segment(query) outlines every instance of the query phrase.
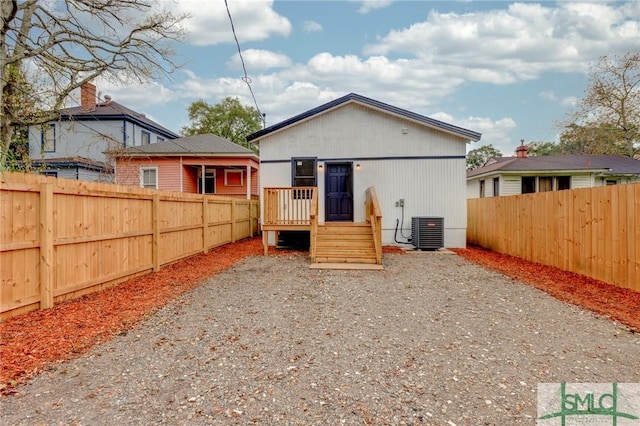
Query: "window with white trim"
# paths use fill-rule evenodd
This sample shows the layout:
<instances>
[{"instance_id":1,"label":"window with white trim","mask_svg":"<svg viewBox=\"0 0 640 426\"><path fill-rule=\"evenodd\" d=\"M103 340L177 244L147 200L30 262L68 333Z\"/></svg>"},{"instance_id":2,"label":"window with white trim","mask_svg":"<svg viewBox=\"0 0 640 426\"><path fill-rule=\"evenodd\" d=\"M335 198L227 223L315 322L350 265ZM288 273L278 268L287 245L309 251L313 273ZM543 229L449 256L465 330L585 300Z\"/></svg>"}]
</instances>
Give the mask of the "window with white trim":
<instances>
[{"instance_id":1,"label":"window with white trim","mask_svg":"<svg viewBox=\"0 0 640 426\"><path fill-rule=\"evenodd\" d=\"M150 144L150 133L145 131L142 131L141 134L141 143L142 145L146 145Z\"/></svg>"},{"instance_id":2,"label":"window with white trim","mask_svg":"<svg viewBox=\"0 0 640 426\"><path fill-rule=\"evenodd\" d=\"M243 186L243 171L241 170L226 169L224 172L224 186L234 186L239 187Z\"/></svg>"},{"instance_id":3,"label":"window with white trim","mask_svg":"<svg viewBox=\"0 0 640 426\"><path fill-rule=\"evenodd\" d=\"M55 123L52 123L43 125L41 132L41 147L44 152L55 152L56 148L56 127Z\"/></svg>"},{"instance_id":4,"label":"window with white trim","mask_svg":"<svg viewBox=\"0 0 640 426\"><path fill-rule=\"evenodd\" d=\"M158 189L158 167L141 167L140 172L140 186L145 188L154 189Z\"/></svg>"}]
</instances>

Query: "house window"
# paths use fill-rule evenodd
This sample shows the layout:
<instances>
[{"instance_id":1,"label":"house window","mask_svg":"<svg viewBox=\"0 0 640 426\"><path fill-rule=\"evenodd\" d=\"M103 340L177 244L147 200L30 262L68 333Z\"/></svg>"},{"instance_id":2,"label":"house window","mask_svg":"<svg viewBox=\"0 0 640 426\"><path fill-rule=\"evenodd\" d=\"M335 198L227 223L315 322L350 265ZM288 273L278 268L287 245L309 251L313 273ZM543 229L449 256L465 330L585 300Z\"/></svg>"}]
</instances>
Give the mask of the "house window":
<instances>
[{"instance_id":1,"label":"house window","mask_svg":"<svg viewBox=\"0 0 640 426\"><path fill-rule=\"evenodd\" d=\"M145 188L154 189L158 189L158 171L157 167L142 167L140 174L140 186Z\"/></svg>"},{"instance_id":2,"label":"house window","mask_svg":"<svg viewBox=\"0 0 640 426\"><path fill-rule=\"evenodd\" d=\"M570 176L559 176L555 179L557 179L557 190L566 190L571 189L571 180Z\"/></svg>"},{"instance_id":3,"label":"house window","mask_svg":"<svg viewBox=\"0 0 640 426\"><path fill-rule=\"evenodd\" d=\"M41 132L41 147L44 152L55 152L56 148L56 127L55 123L47 124L43 125Z\"/></svg>"},{"instance_id":4,"label":"house window","mask_svg":"<svg viewBox=\"0 0 640 426\"><path fill-rule=\"evenodd\" d=\"M240 187L243 186L243 174L242 170L225 170L224 177L224 186L236 186Z\"/></svg>"},{"instance_id":5,"label":"house window","mask_svg":"<svg viewBox=\"0 0 640 426\"><path fill-rule=\"evenodd\" d=\"M145 131L142 131L141 142L142 145L145 145L150 144L150 133Z\"/></svg>"},{"instance_id":6,"label":"house window","mask_svg":"<svg viewBox=\"0 0 640 426\"><path fill-rule=\"evenodd\" d=\"M158 143L166 141L165 140L165 139L160 137L158 137L157 140Z\"/></svg>"},{"instance_id":7,"label":"house window","mask_svg":"<svg viewBox=\"0 0 640 426\"><path fill-rule=\"evenodd\" d=\"M215 169L205 169L204 183L202 177L202 169L198 169L198 193L203 194L201 193L208 194L214 194L216 191L216 182ZM204 192L203 189L203 182L204 184Z\"/></svg>"},{"instance_id":8,"label":"house window","mask_svg":"<svg viewBox=\"0 0 640 426\"><path fill-rule=\"evenodd\" d=\"M480 184L479 189L479 196L480 198L484 198L485 196L485 180L482 180L478 183Z\"/></svg>"},{"instance_id":9,"label":"house window","mask_svg":"<svg viewBox=\"0 0 640 426\"><path fill-rule=\"evenodd\" d=\"M521 179L521 193L523 194L536 192L536 180L534 176L523 176Z\"/></svg>"},{"instance_id":10,"label":"house window","mask_svg":"<svg viewBox=\"0 0 640 426\"><path fill-rule=\"evenodd\" d=\"M46 176L54 177L57 178L58 176L58 172L56 171L41 171L40 174Z\"/></svg>"},{"instance_id":11,"label":"house window","mask_svg":"<svg viewBox=\"0 0 640 426\"><path fill-rule=\"evenodd\" d=\"M616 185L618 183L617 180L606 180L606 185Z\"/></svg>"},{"instance_id":12,"label":"house window","mask_svg":"<svg viewBox=\"0 0 640 426\"><path fill-rule=\"evenodd\" d=\"M493 196L499 196L499 178L495 177L497 178L493 178Z\"/></svg>"},{"instance_id":13,"label":"house window","mask_svg":"<svg viewBox=\"0 0 640 426\"><path fill-rule=\"evenodd\" d=\"M539 192L543 192L552 191L553 189L553 179L554 178L545 176L546 177L539 177L538 188L539 188Z\"/></svg>"},{"instance_id":14,"label":"house window","mask_svg":"<svg viewBox=\"0 0 640 426\"><path fill-rule=\"evenodd\" d=\"M292 186L297 187L310 187L317 186L316 181L316 173L317 159L315 158L292 158ZM293 193L296 199L309 197L310 191L297 191Z\"/></svg>"}]
</instances>

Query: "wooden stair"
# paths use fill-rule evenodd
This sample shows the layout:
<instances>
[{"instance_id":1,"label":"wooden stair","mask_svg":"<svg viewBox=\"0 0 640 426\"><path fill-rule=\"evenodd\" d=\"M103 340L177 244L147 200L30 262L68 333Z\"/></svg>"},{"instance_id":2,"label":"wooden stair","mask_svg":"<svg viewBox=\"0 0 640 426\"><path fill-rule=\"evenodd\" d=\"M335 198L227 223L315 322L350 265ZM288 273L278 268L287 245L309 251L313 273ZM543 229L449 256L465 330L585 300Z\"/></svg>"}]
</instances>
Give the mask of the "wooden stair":
<instances>
[{"instance_id":1,"label":"wooden stair","mask_svg":"<svg viewBox=\"0 0 640 426\"><path fill-rule=\"evenodd\" d=\"M315 262L310 267L314 269L383 269L381 265L377 264L373 232L369 223L337 222L318 224L316 238Z\"/></svg>"}]
</instances>

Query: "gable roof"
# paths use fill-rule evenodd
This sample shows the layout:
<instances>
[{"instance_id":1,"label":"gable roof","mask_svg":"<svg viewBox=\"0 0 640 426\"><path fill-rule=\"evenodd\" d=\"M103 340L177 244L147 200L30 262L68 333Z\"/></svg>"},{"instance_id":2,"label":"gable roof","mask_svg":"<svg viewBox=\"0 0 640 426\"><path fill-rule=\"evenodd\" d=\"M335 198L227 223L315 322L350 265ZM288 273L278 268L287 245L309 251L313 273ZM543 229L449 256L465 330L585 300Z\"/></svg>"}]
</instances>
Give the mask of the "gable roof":
<instances>
[{"instance_id":1,"label":"gable roof","mask_svg":"<svg viewBox=\"0 0 640 426\"><path fill-rule=\"evenodd\" d=\"M224 155L229 156L254 157L258 159L257 154L251 150L241 146L217 135L209 134L202 134L198 135L188 136L156 143L145 145L129 147L116 154L118 157L129 156L218 156Z\"/></svg>"},{"instance_id":2,"label":"gable roof","mask_svg":"<svg viewBox=\"0 0 640 426\"><path fill-rule=\"evenodd\" d=\"M640 175L640 161L625 156L605 155L555 155L553 156L515 157L506 157L496 158L495 161L485 166L475 169L467 173L467 178L470 178L500 172L516 173L561 171L565 172L578 171L596 171L605 172L609 174L636 174Z\"/></svg>"},{"instance_id":3,"label":"gable roof","mask_svg":"<svg viewBox=\"0 0 640 426\"><path fill-rule=\"evenodd\" d=\"M61 120L92 121L127 120L168 138L176 138L180 136L147 117L144 114L136 112L114 101L95 104L95 108L87 110L79 106L60 110Z\"/></svg>"},{"instance_id":4,"label":"gable roof","mask_svg":"<svg viewBox=\"0 0 640 426\"><path fill-rule=\"evenodd\" d=\"M399 116L454 135L474 141L480 140L481 134L473 131L446 123L406 110L389 105L354 93L351 93L344 96L266 128L247 136L247 141L251 141L293 125L308 118L318 115L343 105L354 102L368 107L394 115Z\"/></svg>"}]
</instances>

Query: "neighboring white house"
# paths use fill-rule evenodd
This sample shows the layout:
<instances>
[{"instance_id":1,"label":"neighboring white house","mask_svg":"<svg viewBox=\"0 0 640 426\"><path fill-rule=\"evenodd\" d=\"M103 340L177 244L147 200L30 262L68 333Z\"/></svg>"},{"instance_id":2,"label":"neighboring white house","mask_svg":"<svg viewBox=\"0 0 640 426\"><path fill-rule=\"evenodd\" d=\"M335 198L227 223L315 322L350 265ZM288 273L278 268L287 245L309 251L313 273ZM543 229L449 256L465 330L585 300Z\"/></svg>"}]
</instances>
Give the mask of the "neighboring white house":
<instances>
[{"instance_id":1,"label":"neighboring white house","mask_svg":"<svg viewBox=\"0 0 640 426\"><path fill-rule=\"evenodd\" d=\"M516 157L504 157L492 159L487 165L467 172L467 198L477 198L559 190L629 183L640 181L640 161L628 157L609 155L561 155L528 157L526 146L519 146Z\"/></svg>"},{"instance_id":2,"label":"neighboring white house","mask_svg":"<svg viewBox=\"0 0 640 426\"><path fill-rule=\"evenodd\" d=\"M31 161L37 166L43 166L43 173L71 179L112 181L113 177L113 161L105 156L105 151L149 144L177 138L178 135L146 117L112 100L107 95L104 102L96 102L96 86L87 82L81 89L81 106L61 110L59 119L40 126L32 126L29 130L29 151Z\"/></svg>"},{"instance_id":3,"label":"neighboring white house","mask_svg":"<svg viewBox=\"0 0 640 426\"><path fill-rule=\"evenodd\" d=\"M480 140L480 134L352 93L250 135L247 140L260 145L260 190L268 187L318 186L318 213L320 222L343 221L365 222L365 189L375 187L382 212L382 244L406 242L411 233L411 217L444 217L444 247L465 247L467 222L466 213L465 184L466 145L470 141Z\"/></svg>"}]
</instances>

